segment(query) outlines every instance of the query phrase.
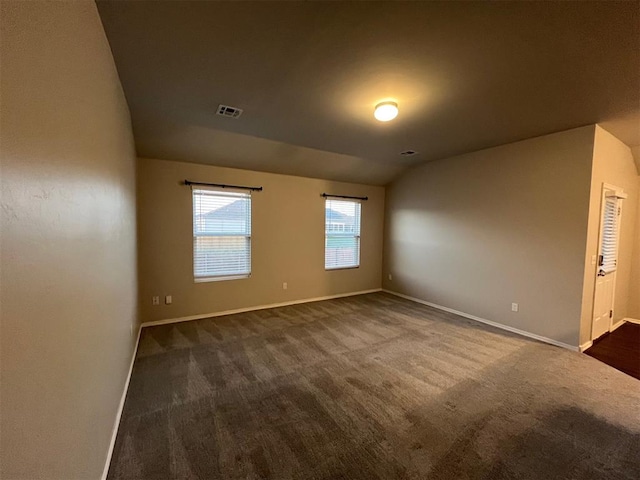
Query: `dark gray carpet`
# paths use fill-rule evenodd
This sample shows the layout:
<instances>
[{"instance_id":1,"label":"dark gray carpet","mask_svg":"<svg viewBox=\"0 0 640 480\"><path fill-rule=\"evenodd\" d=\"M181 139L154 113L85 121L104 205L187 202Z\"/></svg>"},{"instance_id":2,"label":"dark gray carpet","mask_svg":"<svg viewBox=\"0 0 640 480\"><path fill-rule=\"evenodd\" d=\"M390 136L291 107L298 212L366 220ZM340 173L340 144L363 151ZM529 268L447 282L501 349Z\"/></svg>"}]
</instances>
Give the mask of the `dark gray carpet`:
<instances>
[{"instance_id":1,"label":"dark gray carpet","mask_svg":"<svg viewBox=\"0 0 640 480\"><path fill-rule=\"evenodd\" d=\"M640 382L584 355L532 341L390 295L379 293L144 329L109 472L109 479L392 479L640 479Z\"/></svg>"}]
</instances>

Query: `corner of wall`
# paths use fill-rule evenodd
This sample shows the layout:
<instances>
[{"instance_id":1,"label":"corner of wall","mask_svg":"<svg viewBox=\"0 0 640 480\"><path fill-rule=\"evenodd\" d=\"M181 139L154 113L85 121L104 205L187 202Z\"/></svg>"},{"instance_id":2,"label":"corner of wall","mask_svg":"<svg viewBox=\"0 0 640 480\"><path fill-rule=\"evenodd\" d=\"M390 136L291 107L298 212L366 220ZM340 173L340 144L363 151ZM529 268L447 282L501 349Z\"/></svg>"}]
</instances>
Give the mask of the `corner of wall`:
<instances>
[{"instance_id":1,"label":"corner of wall","mask_svg":"<svg viewBox=\"0 0 640 480\"><path fill-rule=\"evenodd\" d=\"M631 147L632 156L633 156L638 174L640 175L640 145L636 145L638 146Z\"/></svg>"},{"instance_id":2,"label":"corner of wall","mask_svg":"<svg viewBox=\"0 0 640 480\"><path fill-rule=\"evenodd\" d=\"M575 346L579 343L585 256L595 131L595 124L470 153L414 167L386 187L383 288L465 312ZM515 301L530 305L516 316L510 313L510 304ZM558 272L557 278L549 279L548 262L551 257Z\"/></svg>"},{"instance_id":3,"label":"corner of wall","mask_svg":"<svg viewBox=\"0 0 640 480\"><path fill-rule=\"evenodd\" d=\"M595 268L591 263L592 252L595 245L594 234L597 238L598 220L594 216L595 209L599 210L599 195L594 195L594 167L596 146L596 142L601 128L598 124L594 124L592 150L591 154L590 171L589 199L587 227L584 244L584 268L582 294L582 301L579 332L579 344L583 345L591 340L591 321L593 305L593 295Z\"/></svg>"}]
</instances>

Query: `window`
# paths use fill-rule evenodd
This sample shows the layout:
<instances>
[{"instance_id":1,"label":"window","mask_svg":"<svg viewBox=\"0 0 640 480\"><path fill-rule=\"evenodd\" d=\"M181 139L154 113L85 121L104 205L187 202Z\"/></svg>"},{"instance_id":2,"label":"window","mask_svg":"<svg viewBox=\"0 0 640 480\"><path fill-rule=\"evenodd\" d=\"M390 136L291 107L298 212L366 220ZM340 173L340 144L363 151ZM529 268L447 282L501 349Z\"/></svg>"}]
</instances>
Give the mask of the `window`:
<instances>
[{"instance_id":1,"label":"window","mask_svg":"<svg viewBox=\"0 0 640 480\"><path fill-rule=\"evenodd\" d=\"M615 271L617 266L618 233L619 229L619 220L620 210L618 198L614 195L605 197L605 201L603 217L600 252L599 264L601 274L607 274Z\"/></svg>"},{"instance_id":2,"label":"window","mask_svg":"<svg viewBox=\"0 0 640 480\"><path fill-rule=\"evenodd\" d=\"M194 277L196 282L248 277L251 272L251 193L199 189L194 188L192 193L193 197L193 231L194 253Z\"/></svg>"},{"instance_id":3,"label":"window","mask_svg":"<svg viewBox=\"0 0 640 480\"><path fill-rule=\"evenodd\" d=\"M361 206L360 202L330 199L325 199L325 269L357 268L360 263L360 238Z\"/></svg>"}]
</instances>

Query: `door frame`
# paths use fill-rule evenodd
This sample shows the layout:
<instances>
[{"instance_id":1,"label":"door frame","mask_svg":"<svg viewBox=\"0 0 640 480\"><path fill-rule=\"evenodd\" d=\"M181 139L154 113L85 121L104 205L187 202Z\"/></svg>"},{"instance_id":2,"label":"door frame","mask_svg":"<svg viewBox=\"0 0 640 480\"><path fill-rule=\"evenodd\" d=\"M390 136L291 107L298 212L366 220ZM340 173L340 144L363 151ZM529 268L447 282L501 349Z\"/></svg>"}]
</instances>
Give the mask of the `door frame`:
<instances>
[{"instance_id":1,"label":"door frame","mask_svg":"<svg viewBox=\"0 0 640 480\"><path fill-rule=\"evenodd\" d=\"M596 304L595 300L598 271L598 259L601 253L602 242L602 238L604 234L603 227L604 214L607 192L614 192L615 196L620 200L626 199L627 195L623 188L607 183L603 183L601 187L600 201L597 249L596 254L596 267L594 271L594 280L592 296L591 324L590 335L591 341L595 340L593 331L595 308ZM622 219L623 202L618 202L619 212L619 218L617 226L618 230L617 236L616 255L616 262L619 256L620 233L621 229ZM615 305L615 294L617 279L617 267L613 281L612 306ZM612 331L613 321L613 315L609 317L608 333Z\"/></svg>"}]
</instances>

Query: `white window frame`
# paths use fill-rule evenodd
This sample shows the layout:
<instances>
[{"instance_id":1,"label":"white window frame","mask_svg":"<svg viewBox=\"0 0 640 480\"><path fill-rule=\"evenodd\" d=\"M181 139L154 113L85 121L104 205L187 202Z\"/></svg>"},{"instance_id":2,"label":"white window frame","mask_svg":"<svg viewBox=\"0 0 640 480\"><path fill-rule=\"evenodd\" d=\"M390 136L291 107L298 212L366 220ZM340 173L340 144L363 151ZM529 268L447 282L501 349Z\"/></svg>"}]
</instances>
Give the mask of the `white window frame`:
<instances>
[{"instance_id":1,"label":"white window frame","mask_svg":"<svg viewBox=\"0 0 640 480\"><path fill-rule=\"evenodd\" d=\"M331 271L351 269L356 269L360 267L361 261L361 236L362 214L362 201L356 200L328 197L325 200L324 216L325 234L325 249L324 256L325 271ZM357 249L356 253L357 257L355 263L349 265L327 266L327 245L330 238L352 238L356 239ZM346 225L342 224L340 229L332 228L330 232L327 228L327 207L331 201L347 202L357 204L357 223L352 232L347 231ZM333 227L338 226L334 222Z\"/></svg>"},{"instance_id":2,"label":"white window frame","mask_svg":"<svg viewBox=\"0 0 640 480\"><path fill-rule=\"evenodd\" d=\"M233 190L202 186L192 186L192 231L193 239L192 264L194 283L201 283L243 279L251 277L252 263L252 215L253 211L252 206L252 198L251 191L239 190ZM238 198L248 198L249 204L249 231L248 235L244 235L248 241L248 271L238 274L198 276L196 272L196 261L197 237L205 237L218 238L228 236L219 234L209 235L196 233L196 194L201 191L205 191L209 192L213 195L219 194L219 196L228 196L233 193L238 194Z\"/></svg>"}]
</instances>

